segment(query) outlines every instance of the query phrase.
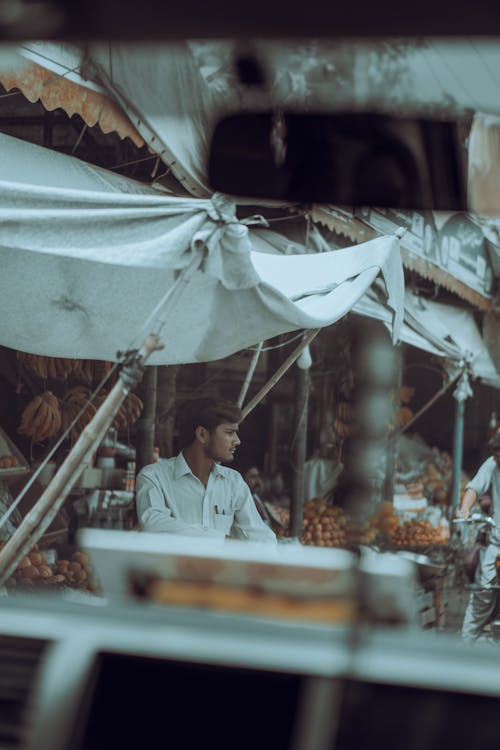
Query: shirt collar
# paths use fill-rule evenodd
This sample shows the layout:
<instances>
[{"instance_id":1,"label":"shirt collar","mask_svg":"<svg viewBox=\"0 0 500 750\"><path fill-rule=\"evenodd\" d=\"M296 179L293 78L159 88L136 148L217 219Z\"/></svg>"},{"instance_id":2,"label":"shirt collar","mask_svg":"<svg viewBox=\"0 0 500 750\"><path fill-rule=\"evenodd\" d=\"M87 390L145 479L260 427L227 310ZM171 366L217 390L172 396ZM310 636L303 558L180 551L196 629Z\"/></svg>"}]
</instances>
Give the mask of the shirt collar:
<instances>
[{"instance_id":1,"label":"shirt collar","mask_svg":"<svg viewBox=\"0 0 500 750\"><path fill-rule=\"evenodd\" d=\"M175 457L174 470L174 475L175 479L177 479L184 475L192 473L189 466L186 461L183 455L182 451Z\"/></svg>"},{"instance_id":2,"label":"shirt collar","mask_svg":"<svg viewBox=\"0 0 500 750\"><path fill-rule=\"evenodd\" d=\"M224 478L226 477L225 469L226 468L221 465L217 463L215 463L213 468L212 470L214 474L215 475Z\"/></svg>"},{"instance_id":3,"label":"shirt collar","mask_svg":"<svg viewBox=\"0 0 500 750\"><path fill-rule=\"evenodd\" d=\"M175 458L174 469L174 474L175 480L187 474L192 474L191 470L181 451ZM215 476L226 477L225 468L216 462L212 470Z\"/></svg>"}]
</instances>

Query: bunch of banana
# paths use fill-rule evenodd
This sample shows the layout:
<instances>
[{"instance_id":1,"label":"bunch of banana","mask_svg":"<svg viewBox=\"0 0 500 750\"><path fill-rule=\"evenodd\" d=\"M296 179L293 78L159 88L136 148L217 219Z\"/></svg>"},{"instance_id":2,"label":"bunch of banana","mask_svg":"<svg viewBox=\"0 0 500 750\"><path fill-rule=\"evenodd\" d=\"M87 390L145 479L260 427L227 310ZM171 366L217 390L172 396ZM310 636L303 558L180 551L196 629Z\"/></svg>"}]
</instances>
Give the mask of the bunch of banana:
<instances>
[{"instance_id":1,"label":"bunch of banana","mask_svg":"<svg viewBox=\"0 0 500 750\"><path fill-rule=\"evenodd\" d=\"M118 431L121 429L126 429L134 425L142 412L143 408L143 403L139 397L133 393L129 393L122 403L112 422L112 427ZM96 398L95 402L98 409L108 395L107 391L101 391Z\"/></svg>"},{"instance_id":2,"label":"bunch of banana","mask_svg":"<svg viewBox=\"0 0 500 750\"><path fill-rule=\"evenodd\" d=\"M335 417L333 425L334 432L340 439L344 439L348 437L352 434L352 407L348 402L342 401L337 404L335 410Z\"/></svg>"},{"instance_id":3,"label":"bunch of banana","mask_svg":"<svg viewBox=\"0 0 500 750\"><path fill-rule=\"evenodd\" d=\"M346 423L339 419L335 419L333 425L334 431L339 438L344 439L348 437L352 434L352 429L351 425Z\"/></svg>"},{"instance_id":4,"label":"bunch of banana","mask_svg":"<svg viewBox=\"0 0 500 750\"><path fill-rule=\"evenodd\" d=\"M90 385L94 382L99 382L106 377L112 369L115 363L106 361L85 359L79 361L79 366L78 371L75 371L75 378L89 385Z\"/></svg>"},{"instance_id":5,"label":"bunch of banana","mask_svg":"<svg viewBox=\"0 0 500 750\"><path fill-rule=\"evenodd\" d=\"M72 429L70 435L73 442L77 439L80 434L96 413L96 408L95 404L90 402L91 391L86 386L80 385L76 385L66 391L62 403L62 426L64 433L68 430L73 421L80 415Z\"/></svg>"},{"instance_id":6,"label":"bunch of banana","mask_svg":"<svg viewBox=\"0 0 500 750\"><path fill-rule=\"evenodd\" d=\"M60 431L62 423L62 416L59 401L51 391L46 391L40 395L35 397L28 405L23 412L21 418L21 422L18 430L20 434L26 435L32 438L34 442L41 442L56 435Z\"/></svg>"},{"instance_id":7,"label":"bunch of banana","mask_svg":"<svg viewBox=\"0 0 500 750\"><path fill-rule=\"evenodd\" d=\"M415 388L411 387L407 385L402 385L400 389L399 395L399 399L401 404L408 404L412 399L415 393Z\"/></svg>"},{"instance_id":8,"label":"bunch of banana","mask_svg":"<svg viewBox=\"0 0 500 750\"><path fill-rule=\"evenodd\" d=\"M405 406L401 406L399 410L398 418L400 427L403 427L410 422L414 415L413 411L409 407Z\"/></svg>"},{"instance_id":9,"label":"bunch of banana","mask_svg":"<svg viewBox=\"0 0 500 750\"><path fill-rule=\"evenodd\" d=\"M18 351L17 354L18 359L24 363L35 375L44 380L48 378L61 380L64 381L70 377L80 369L80 360L66 358L52 357L31 354Z\"/></svg>"},{"instance_id":10,"label":"bunch of banana","mask_svg":"<svg viewBox=\"0 0 500 750\"><path fill-rule=\"evenodd\" d=\"M93 360L93 373L94 381L99 382L102 380L110 373L114 366L113 362L98 360Z\"/></svg>"},{"instance_id":11,"label":"bunch of banana","mask_svg":"<svg viewBox=\"0 0 500 750\"><path fill-rule=\"evenodd\" d=\"M348 402L342 401L337 404L335 412L337 418L343 421L348 422L352 420L352 406Z\"/></svg>"},{"instance_id":12,"label":"bunch of banana","mask_svg":"<svg viewBox=\"0 0 500 750\"><path fill-rule=\"evenodd\" d=\"M17 351L17 359L20 361L35 374L42 379L47 379L47 357L42 357L37 355L26 353L21 351Z\"/></svg>"},{"instance_id":13,"label":"bunch of banana","mask_svg":"<svg viewBox=\"0 0 500 750\"><path fill-rule=\"evenodd\" d=\"M126 413L128 426L133 426L140 416L142 412L143 408L143 403L141 399L134 393L130 392L127 396L123 403Z\"/></svg>"},{"instance_id":14,"label":"bunch of banana","mask_svg":"<svg viewBox=\"0 0 500 750\"><path fill-rule=\"evenodd\" d=\"M90 385L94 378L94 373L93 360L84 359L79 361L79 369L75 373L75 378L78 380Z\"/></svg>"}]
</instances>

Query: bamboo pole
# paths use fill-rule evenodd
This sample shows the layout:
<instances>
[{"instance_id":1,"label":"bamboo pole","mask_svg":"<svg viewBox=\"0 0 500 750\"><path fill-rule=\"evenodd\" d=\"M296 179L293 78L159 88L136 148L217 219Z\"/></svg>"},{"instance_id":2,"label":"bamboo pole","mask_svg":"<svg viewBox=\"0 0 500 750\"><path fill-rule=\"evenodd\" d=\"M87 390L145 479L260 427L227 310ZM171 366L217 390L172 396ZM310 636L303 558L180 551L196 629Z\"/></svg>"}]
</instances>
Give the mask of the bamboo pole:
<instances>
[{"instance_id":1,"label":"bamboo pole","mask_svg":"<svg viewBox=\"0 0 500 750\"><path fill-rule=\"evenodd\" d=\"M120 374L119 379L91 421L82 432L77 441L50 483L0 553L0 586L4 584L17 567L20 561L40 538L47 529L80 475L89 463L98 444L102 441L113 419L137 378L136 372L125 365ZM142 367L153 351L163 347L155 335L150 334L137 354L134 363Z\"/></svg>"},{"instance_id":2,"label":"bamboo pole","mask_svg":"<svg viewBox=\"0 0 500 750\"><path fill-rule=\"evenodd\" d=\"M250 362L246 376L241 388L238 398L237 403L239 407L242 407L243 403L249 387L252 378L256 368L261 351L263 346L263 342L260 342L255 350L252 358Z\"/></svg>"},{"instance_id":3,"label":"bamboo pole","mask_svg":"<svg viewBox=\"0 0 500 750\"><path fill-rule=\"evenodd\" d=\"M242 410L242 421L260 402L291 366L298 358L301 353L311 342L317 335L321 329L311 329L301 342L283 363L274 374L254 397Z\"/></svg>"}]
</instances>

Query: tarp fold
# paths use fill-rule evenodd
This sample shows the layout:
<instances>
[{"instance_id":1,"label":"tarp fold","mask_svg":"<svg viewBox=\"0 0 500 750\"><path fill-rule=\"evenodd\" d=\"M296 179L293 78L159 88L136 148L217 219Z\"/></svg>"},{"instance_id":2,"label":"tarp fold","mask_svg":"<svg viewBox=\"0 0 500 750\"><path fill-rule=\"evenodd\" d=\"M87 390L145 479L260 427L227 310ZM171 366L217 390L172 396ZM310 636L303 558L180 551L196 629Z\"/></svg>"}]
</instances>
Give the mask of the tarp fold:
<instances>
[{"instance_id":1,"label":"tarp fold","mask_svg":"<svg viewBox=\"0 0 500 750\"><path fill-rule=\"evenodd\" d=\"M384 289L391 310L393 335L397 338L402 316L404 281L397 237L382 237L360 246L311 255L276 255L252 251L252 233L258 230L236 219L234 205L217 195L211 199L175 198L66 156L0 134L0 286L2 313L0 345L51 356L115 359L117 352L139 344L145 334L155 330L151 314L157 308L161 319L161 304L180 274L200 254L200 262L185 283L162 333L167 347L150 358L153 365L216 360L275 335L299 329L328 326L350 311L382 270Z\"/></svg>"}]
</instances>

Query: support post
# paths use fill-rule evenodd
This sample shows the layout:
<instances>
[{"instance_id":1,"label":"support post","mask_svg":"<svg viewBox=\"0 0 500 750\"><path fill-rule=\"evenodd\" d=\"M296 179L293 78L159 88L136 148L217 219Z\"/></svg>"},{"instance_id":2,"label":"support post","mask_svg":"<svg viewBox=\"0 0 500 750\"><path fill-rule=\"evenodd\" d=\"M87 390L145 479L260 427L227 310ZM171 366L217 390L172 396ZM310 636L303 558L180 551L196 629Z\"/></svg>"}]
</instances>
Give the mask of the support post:
<instances>
[{"instance_id":1,"label":"support post","mask_svg":"<svg viewBox=\"0 0 500 750\"><path fill-rule=\"evenodd\" d=\"M260 342L255 349L251 360L249 366L245 379L240 390L237 402L238 406L241 408L243 404L245 398L258 362L262 348L264 342Z\"/></svg>"},{"instance_id":2,"label":"support post","mask_svg":"<svg viewBox=\"0 0 500 750\"><path fill-rule=\"evenodd\" d=\"M152 463L154 446L155 446L155 430L158 374L157 366L150 366L145 369L141 389L141 396L144 406L142 414L136 425L136 471L139 472L144 466Z\"/></svg>"},{"instance_id":3,"label":"support post","mask_svg":"<svg viewBox=\"0 0 500 750\"><path fill-rule=\"evenodd\" d=\"M173 442L174 444L174 429L176 406L177 378L181 365L165 365L158 367L157 392L155 439L155 443L159 448L161 457L168 458L174 456Z\"/></svg>"},{"instance_id":4,"label":"support post","mask_svg":"<svg viewBox=\"0 0 500 750\"><path fill-rule=\"evenodd\" d=\"M460 502L460 489L462 470L465 406L465 400L472 395L467 372L464 370L461 375L456 389L453 394L456 402L454 428L453 445L452 483L451 496L451 514L455 515Z\"/></svg>"},{"instance_id":5,"label":"support post","mask_svg":"<svg viewBox=\"0 0 500 750\"><path fill-rule=\"evenodd\" d=\"M395 475L398 457L398 439L401 433L397 426L387 439L387 450L386 473L383 491L383 499L392 503L394 498ZM399 416L400 393L402 381L402 362L401 347L399 344L395 346L395 389L396 397L394 405L394 418Z\"/></svg>"},{"instance_id":6,"label":"support post","mask_svg":"<svg viewBox=\"0 0 500 750\"><path fill-rule=\"evenodd\" d=\"M302 529L304 500L305 496L304 473L304 466L307 454L307 440L308 410L310 386L310 356L303 366L299 359L296 374L295 401L294 430L294 441L292 455L293 465L290 522L290 537L295 538L300 538ZM304 353L308 352L307 348Z\"/></svg>"}]
</instances>

